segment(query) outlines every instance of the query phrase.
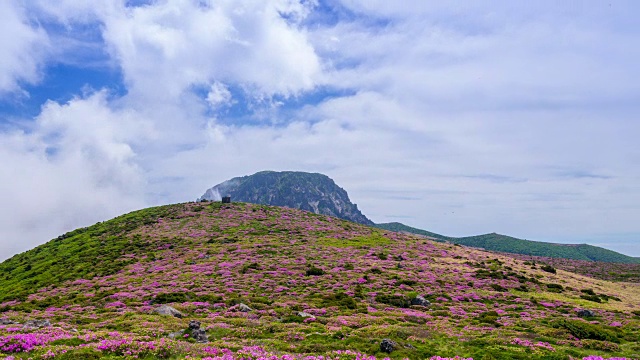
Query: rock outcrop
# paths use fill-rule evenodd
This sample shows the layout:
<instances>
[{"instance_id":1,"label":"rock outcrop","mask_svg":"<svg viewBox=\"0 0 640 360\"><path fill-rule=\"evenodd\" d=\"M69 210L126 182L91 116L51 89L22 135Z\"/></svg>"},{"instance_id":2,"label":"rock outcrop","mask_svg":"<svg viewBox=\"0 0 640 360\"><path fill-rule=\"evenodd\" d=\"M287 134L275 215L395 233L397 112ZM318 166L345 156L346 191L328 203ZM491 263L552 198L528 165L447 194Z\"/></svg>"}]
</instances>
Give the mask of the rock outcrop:
<instances>
[{"instance_id":1,"label":"rock outcrop","mask_svg":"<svg viewBox=\"0 0 640 360\"><path fill-rule=\"evenodd\" d=\"M167 305L162 305L154 310L155 313L162 315L173 316L179 318L183 318L184 314L172 307Z\"/></svg>"},{"instance_id":2,"label":"rock outcrop","mask_svg":"<svg viewBox=\"0 0 640 360\"><path fill-rule=\"evenodd\" d=\"M317 173L296 172L288 171L283 172L263 171L249 176L239 177L228 180L209 189L198 200L210 200L219 201L225 196L230 196L232 201L236 201L268 205L281 206L309 211L319 214L328 215L367 225L374 225L374 223L361 213L356 204L351 202L346 191L337 185L332 179L325 175Z\"/></svg>"}]
</instances>

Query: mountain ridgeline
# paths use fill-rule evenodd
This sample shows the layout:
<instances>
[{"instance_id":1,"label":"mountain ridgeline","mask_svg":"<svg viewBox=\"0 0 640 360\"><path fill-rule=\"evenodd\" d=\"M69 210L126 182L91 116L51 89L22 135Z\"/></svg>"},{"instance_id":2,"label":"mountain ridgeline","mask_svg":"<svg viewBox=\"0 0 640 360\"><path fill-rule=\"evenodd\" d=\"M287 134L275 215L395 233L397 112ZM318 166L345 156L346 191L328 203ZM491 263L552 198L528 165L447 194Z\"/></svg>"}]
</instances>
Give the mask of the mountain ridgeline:
<instances>
[{"instance_id":1,"label":"mountain ridgeline","mask_svg":"<svg viewBox=\"0 0 640 360\"><path fill-rule=\"evenodd\" d=\"M450 237L411 227L400 223L396 222L392 223L377 224L376 227L387 230L404 233L409 233L429 238L436 241L445 241L457 244L493 251L516 254L543 257L616 263L640 264L640 258L632 257L603 248L586 244L561 244L526 240L495 233L464 237Z\"/></svg>"},{"instance_id":2,"label":"mountain ridgeline","mask_svg":"<svg viewBox=\"0 0 640 360\"><path fill-rule=\"evenodd\" d=\"M494 233L459 238L447 236L408 226L398 222L375 224L363 214L349 199L347 192L327 176L319 173L262 171L252 175L230 179L207 190L199 200L220 200L222 196L229 196L235 201L266 205L281 206L308 211L319 214L332 216L362 224L377 227L384 230L417 235L441 242L448 242L493 251L533 256L616 263L639 264L640 258L631 257L603 248L585 244L562 244L542 242L521 239Z\"/></svg>"},{"instance_id":3,"label":"mountain ridgeline","mask_svg":"<svg viewBox=\"0 0 640 360\"><path fill-rule=\"evenodd\" d=\"M346 191L337 185L332 179L325 175L317 173L296 172L290 171L281 172L269 171L263 171L249 176L237 177L226 181L207 190L199 200L220 200L222 196L229 196L235 201L266 205L281 206L308 211L319 214L332 216L366 225L374 225L374 223L361 213L356 204L351 202Z\"/></svg>"}]
</instances>

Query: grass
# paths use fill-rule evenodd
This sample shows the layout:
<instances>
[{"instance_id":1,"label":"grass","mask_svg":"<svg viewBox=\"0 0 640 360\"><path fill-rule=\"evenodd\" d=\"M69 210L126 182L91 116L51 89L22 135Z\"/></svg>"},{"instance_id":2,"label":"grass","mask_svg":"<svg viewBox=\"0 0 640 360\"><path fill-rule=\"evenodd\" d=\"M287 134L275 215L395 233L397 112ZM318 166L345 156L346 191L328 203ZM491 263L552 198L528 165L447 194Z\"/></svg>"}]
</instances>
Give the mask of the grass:
<instances>
[{"instance_id":1,"label":"grass","mask_svg":"<svg viewBox=\"0 0 640 360\"><path fill-rule=\"evenodd\" d=\"M355 358L333 352L346 349L378 357L422 359L434 356L463 356L478 359L563 359L597 355L639 357L640 315L631 312L640 308L640 292L637 284L608 282L568 272L554 265L555 275L517 258L395 233L290 209L244 204L194 203L147 209L71 233L0 264L1 317L23 322L27 319L49 319L55 327L31 331L11 330L11 326L0 326L0 344L17 333L26 336L51 336L51 340L19 354L25 358L42 359L48 351L58 352L55 358L125 358L127 352L140 358L203 358L219 350L248 359L281 355ZM190 320L200 321L210 337L210 344L196 344L187 338L167 339L169 333L186 329ZM152 310L162 302L170 305L187 315L182 319L157 315ZM380 353L380 342L386 337L399 344L392 354ZM577 316L575 309L594 309L593 327ZM410 306L410 299L420 294L432 303L427 307ZM582 294L597 296L604 302L596 303L579 298ZM240 302L250 306L251 312L238 311ZM314 315L307 318L298 314L303 311ZM145 349L146 344L153 344L154 350ZM70 270L61 275L62 265Z\"/></svg>"}]
</instances>

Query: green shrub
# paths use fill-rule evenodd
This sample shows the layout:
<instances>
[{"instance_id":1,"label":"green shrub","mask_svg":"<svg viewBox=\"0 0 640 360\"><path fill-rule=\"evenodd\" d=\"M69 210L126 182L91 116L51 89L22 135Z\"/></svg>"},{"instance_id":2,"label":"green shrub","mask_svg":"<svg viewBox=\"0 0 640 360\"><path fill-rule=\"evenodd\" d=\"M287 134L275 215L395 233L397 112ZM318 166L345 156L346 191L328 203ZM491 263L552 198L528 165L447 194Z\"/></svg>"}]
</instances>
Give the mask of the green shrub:
<instances>
[{"instance_id":1,"label":"green shrub","mask_svg":"<svg viewBox=\"0 0 640 360\"><path fill-rule=\"evenodd\" d=\"M501 292L506 292L507 290L507 289L498 284L493 283L489 285L492 288L496 291Z\"/></svg>"},{"instance_id":2,"label":"green shrub","mask_svg":"<svg viewBox=\"0 0 640 360\"><path fill-rule=\"evenodd\" d=\"M547 290L551 292L558 293L560 293L564 291L564 289L562 285L550 283L551 284L546 284Z\"/></svg>"},{"instance_id":3,"label":"green shrub","mask_svg":"<svg viewBox=\"0 0 640 360\"><path fill-rule=\"evenodd\" d=\"M261 268L259 264L256 262L254 262L250 264L246 264L241 268L240 273L243 274L247 273L250 270L248 269L258 270Z\"/></svg>"},{"instance_id":4,"label":"green shrub","mask_svg":"<svg viewBox=\"0 0 640 360\"><path fill-rule=\"evenodd\" d=\"M602 325L588 323L583 321L562 319L553 323L552 326L556 328L563 328L569 331L572 335L581 340L586 339L606 341L615 342L619 341L614 331Z\"/></svg>"},{"instance_id":5,"label":"green shrub","mask_svg":"<svg viewBox=\"0 0 640 360\"><path fill-rule=\"evenodd\" d=\"M323 275L325 274L324 270L321 269L314 266L313 266L306 270L306 276L318 276Z\"/></svg>"},{"instance_id":6,"label":"green shrub","mask_svg":"<svg viewBox=\"0 0 640 360\"><path fill-rule=\"evenodd\" d=\"M603 302L602 301L597 295L580 295L580 299L581 298L585 300L591 301L599 303Z\"/></svg>"},{"instance_id":7,"label":"green shrub","mask_svg":"<svg viewBox=\"0 0 640 360\"><path fill-rule=\"evenodd\" d=\"M383 252L381 252L374 255L376 256L381 260L387 260L388 256L388 255Z\"/></svg>"},{"instance_id":8,"label":"green shrub","mask_svg":"<svg viewBox=\"0 0 640 360\"><path fill-rule=\"evenodd\" d=\"M582 346L587 349L604 351L611 352L615 352L620 351L620 346L612 342L606 341L595 340L587 339L581 341Z\"/></svg>"},{"instance_id":9,"label":"green shrub","mask_svg":"<svg viewBox=\"0 0 640 360\"><path fill-rule=\"evenodd\" d=\"M186 302L195 297L194 293L177 292L172 293L161 293L157 295L154 299L154 303L160 304L175 303Z\"/></svg>"},{"instance_id":10,"label":"green shrub","mask_svg":"<svg viewBox=\"0 0 640 360\"><path fill-rule=\"evenodd\" d=\"M408 308L411 304L410 300L406 297L402 295L393 295L383 294L379 294L374 298L377 302L403 308Z\"/></svg>"},{"instance_id":11,"label":"green shrub","mask_svg":"<svg viewBox=\"0 0 640 360\"><path fill-rule=\"evenodd\" d=\"M412 286L416 284L417 282L418 281L403 279L401 280L396 281L396 284L397 286L402 285Z\"/></svg>"},{"instance_id":12,"label":"green shrub","mask_svg":"<svg viewBox=\"0 0 640 360\"><path fill-rule=\"evenodd\" d=\"M50 345L59 345L78 346L86 343L87 342L83 340L78 338L70 338L68 339L58 339L51 342Z\"/></svg>"},{"instance_id":13,"label":"green shrub","mask_svg":"<svg viewBox=\"0 0 640 360\"><path fill-rule=\"evenodd\" d=\"M587 294L587 295L596 296L596 293L591 289L582 289L581 292Z\"/></svg>"},{"instance_id":14,"label":"green shrub","mask_svg":"<svg viewBox=\"0 0 640 360\"><path fill-rule=\"evenodd\" d=\"M541 267L541 271L542 270L546 272L556 274L556 269L549 265L545 265Z\"/></svg>"},{"instance_id":15,"label":"green shrub","mask_svg":"<svg viewBox=\"0 0 640 360\"><path fill-rule=\"evenodd\" d=\"M501 326L500 324L496 322L499 317L499 314L495 311L487 311L489 312L480 313L476 319L482 323L485 323L490 324L496 326L496 327Z\"/></svg>"},{"instance_id":16,"label":"green shrub","mask_svg":"<svg viewBox=\"0 0 640 360\"><path fill-rule=\"evenodd\" d=\"M341 308L356 309L357 307L357 302L350 296L343 292L337 292L337 293L327 296L323 299L323 306L329 307L336 306Z\"/></svg>"}]
</instances>

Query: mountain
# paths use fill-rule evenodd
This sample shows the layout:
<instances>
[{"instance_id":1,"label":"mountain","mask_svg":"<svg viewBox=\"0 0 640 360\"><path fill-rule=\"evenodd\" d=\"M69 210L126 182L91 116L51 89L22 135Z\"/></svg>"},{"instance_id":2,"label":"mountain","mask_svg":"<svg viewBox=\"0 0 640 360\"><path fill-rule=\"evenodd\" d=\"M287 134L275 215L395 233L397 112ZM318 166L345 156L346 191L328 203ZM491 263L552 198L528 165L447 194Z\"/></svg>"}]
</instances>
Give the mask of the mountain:
<instances>
[{"instance_id":1,"label":"mountain","mask_svg":"<svg viewBox=\"0 0 640 360\"><path fill-rule=\"evenodd\" d=\"M332 179L325 175L317 173L298 172L288 171L283 172L263 171L249 176L237 177L226 181L207 190L199 200L220 200L222 196L230 196L233 201L279 206L284 206L336 217L367 225L373 225L372 221L362 214L355 204L350 201L347 192L336 184Z\"/></svg>"},{"instance_id":2,"label":"mountain","mask_svg":"<svg viewBox=\"0 0 640 360\"><path fill-rule=\"evenodd\" d=\"M319 173L262 171L252 175L230 179L207 190L199 200L220 200L222 196L231 196L232 200L267 205L284 206L336 217L362 224L373 226L390 231L414 234L438 241L446 241L493 251L534 256L618 263L640 264L640 258L631 257L603 248L584 244L568 245L525 240L495 233L457 238L447 236L408 226L398 222L375 224L359 211L357 206L350 201L347 192L327 176Z\"/></svg>"},{"instance_id":3,"label":"mountain","mask_svg":"<svg viewBox=\"0 0 640 360\"><path fill-rule=\"evenodd\" d=\"M199 202L163 206L137 211L66 234L0 264L0 358L15 359L247 359L346 359L435 359L459 357L479 359L583 359L591 355L639 358L640 329L640 284L609 282L535 264L503 255L374 228L328 216L288 208L242 203Z\"/></svg>"},{"instance_id":4,"label":"mountain","mask_svg":"<svg viewBox=\"0 0 640 360\"><path fill-rule=\"evenodd\" d=\"M392 231L411 233L422 236L426 236L441 241L447 241L458 244L494 251L517 254L543 257L616 263L640 264L640 258L632 257L603 248L586 244L563 244L543 242L520 239L495 233L465 237L449 237L404 225L400 223L389 223L387 224L377 224L378 227Z\"/></svg>"}]
</instances>

